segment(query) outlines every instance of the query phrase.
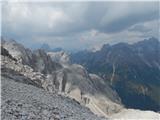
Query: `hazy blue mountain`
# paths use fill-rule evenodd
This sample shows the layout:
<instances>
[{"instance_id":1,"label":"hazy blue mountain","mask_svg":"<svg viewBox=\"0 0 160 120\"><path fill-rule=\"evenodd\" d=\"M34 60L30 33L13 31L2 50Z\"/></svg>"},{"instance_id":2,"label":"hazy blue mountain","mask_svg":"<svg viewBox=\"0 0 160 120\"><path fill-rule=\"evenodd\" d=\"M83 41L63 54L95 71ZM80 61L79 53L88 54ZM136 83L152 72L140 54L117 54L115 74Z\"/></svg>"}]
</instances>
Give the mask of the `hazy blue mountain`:
<instances>
[{"instance_id":1,"label":"hazy blue mountain","mask_svg":"<svg viewBox=\"0 0 160 120\"><path fill-rule=\"evenodd\" d=\"M47 51L51 51L51 49L49 45L45 43L43 44L41 44L43 45L39 48L44 50Z\"/></svg>"},{"instance_id":2,"label":"hazy blue mountain","mask_svg":"<svg viewBox=\"0 0 160 120\"><path fill-rule=\"evenodd\" d=\"M126 107L137 108L146 110L150 110L159 111L160 109L160 92L159 94L160 88L160 42L155 38L149 38L151 39L144 40L131 45L126 43L120 43L110 46L112 45L107 44L103 46L100 50L96 52L86 51L81 51L77 53L71 55L71 59L73 63L77 63L82 65L86 67L86 68L89 72L98 74L106 80L106 82L109 82L112 87L116 90L121 98L123 103Z\"/></svg>"},{"instance_id":3,"label":"hazy blue mountain","mask_svg":"<svg viewBox=\"0 0 160 120\"><path fill-rule=\"evenodd\" d=\"M49 48L51 47L47 44L45 43L41 45L40 49L42 49L46 51L47 52L54 52L65 51L63 49L59 47L55 48Z\"/></svg>"}]
</instances>

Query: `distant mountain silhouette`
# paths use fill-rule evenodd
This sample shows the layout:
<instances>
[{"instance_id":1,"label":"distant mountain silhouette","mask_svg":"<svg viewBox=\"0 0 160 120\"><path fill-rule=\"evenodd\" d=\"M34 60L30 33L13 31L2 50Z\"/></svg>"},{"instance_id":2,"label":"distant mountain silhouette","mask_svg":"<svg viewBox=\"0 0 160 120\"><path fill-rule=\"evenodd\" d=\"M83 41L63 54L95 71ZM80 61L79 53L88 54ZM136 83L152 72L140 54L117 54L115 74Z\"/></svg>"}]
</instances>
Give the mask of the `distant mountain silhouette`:
<instances>
[{"instance_id":1,"label":"distant mountain silhouette","mask_svg":"<svg viewBox=\"0 0 160 120\"><path fill-rule=\"evenodd\" d=\"M47 52L56 52L63 51L63 49L59 47L55 48L49 48L51 47L47 44L45 43L41 45L40 49L42 49L46 51Z\"/></svg>"}]
</instances>

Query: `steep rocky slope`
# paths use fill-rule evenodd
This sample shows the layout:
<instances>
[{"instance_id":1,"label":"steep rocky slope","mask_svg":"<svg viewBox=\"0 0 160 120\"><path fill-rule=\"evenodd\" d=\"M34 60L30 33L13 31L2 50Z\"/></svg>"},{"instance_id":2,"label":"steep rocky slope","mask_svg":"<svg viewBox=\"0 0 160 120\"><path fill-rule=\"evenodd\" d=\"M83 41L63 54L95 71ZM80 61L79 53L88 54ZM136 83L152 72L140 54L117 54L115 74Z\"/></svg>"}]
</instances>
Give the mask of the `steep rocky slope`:
<instances>
[{"instance_id":1,"label":"steep rocky slope","mask_svg":"<svg viewBox=\"0 0 160 120\"><path fill-rule=\"evenodd\" d=\"M1 79L2 89L1 87L2 92L1 103L1 119L12 119L17 120L22 119L26 120L30 119L39 120L37 119L49 120L47 119L54 120L84 120L106 120L106 118L98 117L95 115L88 109L82 106L74 100L72 100L66 97L60 95L54 94L49 93L42 89L34 86L35 85L28 85L23 83L15 82L16 80L4 77L2 77ZM150 119L159 120L160 116L159 114L149 111L143 111L128 109L123 109L122 111L110 117L110 119Z\"/></svg>"},{"instance_id":2,"label":"steep rocky slope","mask_svg":"<svg viewBox=\"0 0 160 120\"><path fill-rule=\"evenodd\" d=\"M31 85L28 85L17 82L15 82L11 79L3 77L1 78L2 86L2 103L1 110L2 108L1 118L4 120L4 119L9 120L9 119L20 120L30 120L32 119L37 120L41 119L42 120L83 120L81 119L88 120L102 120L105 118L100 118L95 115L88 109L82 106L78 103L75 101L63 96L55 94L51 94L47 92L40 88L35 87Z\"/></svg>"},{"instance_id":3,"label":"steep rocky slope","mask_svg":"<svg viewBox=\"0 0 160 120\"><path fill-rule=\"evenodd\" d=\"M110 118L117 113L119 114L126 110L121 104L120 99L116 92L112 89L110 87L103 79L98 76L94 74L89 74L82 65L72 64L66 64L65 67L60 62L56 62L51 59L43 50L39 50L34 52L30 51L31 56L29 60L34 61L29 64L23 55L29 56L28 55L20 53L19 45L14 41L3 41L1 48L1 65L2 87L2 117L8 119L14 117L13 119L27 119L27 117L33 117L33 119L43 118L47 119L50 117L56 119L102 119L104 118L99 118L91 113L90 110L96 114L100 116L105 116L106 118ZM155 113L150 116L156 119L159 114ZM22 50L25 54L27 49L20 45ZM53 64L53 69L52 67L47 70L48 67ZM13 46L13 51L11 50L9 46ZM143 112L139 115L142 117L142 113L145 114L147 113ZM84 108L84 106L90 108L88 109ZM28 99L32 99L29 103ZM18 47L15 50L14 46ZM58 105L61 103L62 101L62 105ZM40 107L37 106L40 105Z\"/></svg>"},{"instance_id":4,"label":"steep rocky slope","mask_svg":"<svg viewBox=\"0 0 160 120\"><path fill-rule=\"evenodd\" d=\"M50 56L48 56L43 50L33 51L35 52L30 51L31 56L32 56L30 60L35 62L28 64L30 63L24 64L26 63L22 60L25 59L24 55L28 57L28 55L20 53L19 44L17 44L17 46L15 41L4 41L3 39L3 44L1 45L5 48L3 49L10 50L8 51L12 57L12 53L14 53L13 56L15 60L12 59L7 56L3 55L1 56L2 76L8 77L13 79L19 82L30 84L34 84L36 86L41 87L47 91L51 93L56 93L64 95L74 99L80 103L81 104L87 107L92 111L99 115L107 116L119 111L123 108L120 104L121 103L119 98L116 92L114 91L106 84L106 89L102 91L101 86L102 88L101 83L97 84L94 84L95 79L97 79L97 77L93 79L92 78L89 74L82 66L75 64L69 65L71 64L65 65L65 67L64 68L61 64L51 60ZM28 50L21 46L21 49L25 54ZM17 47L12 50L10 46L15 46ZM57 66L52 66L52 64ZM103 79L100 80L103 81ZM27 78L27 83L26 81Z\"/></svg>"},{"instance_id":5,"label":"steep rocky slope","mask_svg":"<svg viewBox=\"0 0 160 120\"><path fill-rule=\"evenodd\" d=\"M151 38L131 45L126 43L120 43L110 46L112 45L104 45L101 49L101 50L95 52L85 51L79 52L75 54L72 55L72 62L75 63L85 66L88 71L99 75L116 90L119 95L121 99L123 104L127 107L132 108L136 108L144 110L150 110L159 111L160 109L160 73L160 42L155 38Z\"/></svg>"}]
</instances>

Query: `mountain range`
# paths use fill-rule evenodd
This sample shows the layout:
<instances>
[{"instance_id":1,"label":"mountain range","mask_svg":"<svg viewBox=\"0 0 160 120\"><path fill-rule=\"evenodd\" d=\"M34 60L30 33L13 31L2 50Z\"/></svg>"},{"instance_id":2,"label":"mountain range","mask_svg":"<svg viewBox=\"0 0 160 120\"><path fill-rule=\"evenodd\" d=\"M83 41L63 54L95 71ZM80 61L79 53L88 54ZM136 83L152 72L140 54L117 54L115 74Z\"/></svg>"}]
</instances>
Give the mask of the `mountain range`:
<instances>
[{"instance_id":1,"label":"mountain range","mask_svg":"<svg viewBox=\"0 0 160 120\"><path fill-rule=\"evenodd\" d=\"M1 67L2 89L2 102L1 106L3 119L46 119L69 120L83 120L81 119L90 120L100 120L107 119L126 118L130 118L137 119L135 118L159 119L160 117L159 113L156 113L152 111L144 111L133 109L127 109L124 104L123 99L117 90L115 86L121 83L114 84L116 83L115 78L117 70L117 62L112 73L113 80L107 82L106 76L102 75L101 70L96 74L90 70L86 69L86 68L79 64L74 64L69 60L73 59L73 56L68 54L63 51L54 52L52 51L46 51L42 49L38 49L33 51L16 42L15 40L11 40L1 37ZM142 87L140 92L148 93ZM154 88L159 85L158 81L157 84L153 84ZM95 71L98 70L98 67L94 67ZM86 55L91 53L84 52ZM120 81L122 79L116 79ZM151 89L146 89L149 91Z\"/></svg>"},{"instance_id":2,"label":"mountain range","mask_svg":"<svg viewBox=\"0 0 160 120\"><path fill-rule=\"evenodd\" d=\"M160 43L158 39L151 37L153 38L146 39L142 41L132 44L123 43L119 43L114 45L105 44L100 50L94 52L85 50L86 51L81 51L71 55L72 64L73 63L75 63L83 65L88 71L92 73L97 74L102 77L105 81L107 83L109 83L112 88L117 92L121 99L123 104L128 108L133 108L145 110L149 110L160 111L160 55Z\"/></svg>"}]
</instances>

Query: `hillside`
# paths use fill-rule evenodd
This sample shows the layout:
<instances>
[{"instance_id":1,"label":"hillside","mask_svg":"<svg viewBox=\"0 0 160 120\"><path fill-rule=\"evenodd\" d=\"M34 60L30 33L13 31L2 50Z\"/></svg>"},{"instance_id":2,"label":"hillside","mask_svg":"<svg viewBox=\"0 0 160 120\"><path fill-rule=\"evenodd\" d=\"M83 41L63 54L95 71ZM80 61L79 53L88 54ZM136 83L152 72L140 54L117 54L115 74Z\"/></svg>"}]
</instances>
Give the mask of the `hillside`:
<instances>
[{"instance_id":1,"label":"hillside","mask_svg":"<svg viewBox=\"0 0 160 120\"><path fill-rule=\"evenodd\" d=\"M121 99L123 104L127 107L131 108L135 108L145 110L150 110L159 111L160 109L160 92L159 94L160 88L160 52L160 42L155 38L150 38L131 45L126 43L120 43L113 45L111 45L107 44L102 46L101 50L95 52L89 51L81 51L72 55L71 59L73 63L82 64L89 72L100 75L104 80L105 78L105 82L110 84L117 92L119 95Z\"/></svg>"},{"instance_id":2,"label":"hillside","mask_svg":"<svg viewBox=\"0 0 160 120\"><path fill-rule=\"evenodd\" d=\"M2 110L2 118L7 119L44 119L46 120L51 118L63 120L64 119L68 120L73 119L86 119L84 120L93 119L97 120L102 119L108 119L117 118L121 116L125 115L125 118L129 118L131 114L136 114L135 118L152 118L157 119L160 117L158 113L153 112L149 111L142 111L127 109L124 107L119 96L115 90L111 88L109 84L102 78L95 74L91 74L82 66L78 64L71 64L66 62L64 66L64 64L59 57L66 58L68 59L63 59L69 61L67 55L63 53L51 54L53 55L57 55L58 59L56 61L43 50L39 49L39 50L32 51L26 48L20 44L13 40L7 40L3 39L1 46L1 67L2 89L2 102L1 106ZM148 112L150 115L147 116Z\"/></svg>"}]
</instances>

